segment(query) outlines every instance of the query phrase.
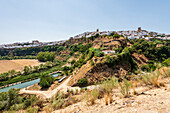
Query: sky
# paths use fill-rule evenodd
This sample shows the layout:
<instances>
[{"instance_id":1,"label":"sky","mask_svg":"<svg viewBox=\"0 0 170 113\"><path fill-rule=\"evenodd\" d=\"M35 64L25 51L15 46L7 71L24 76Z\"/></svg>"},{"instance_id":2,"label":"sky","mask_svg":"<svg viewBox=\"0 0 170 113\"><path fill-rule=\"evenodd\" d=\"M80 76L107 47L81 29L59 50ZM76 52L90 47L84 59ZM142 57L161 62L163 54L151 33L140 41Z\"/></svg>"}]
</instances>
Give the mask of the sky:
<instances>
[{"instance_id":1,"label":"sky","mask_svg":"<svg viewBox=\"0 0 170 113\"><path fill-rule=\"evenodd\" d=\"M44 41L42 42L64 40L81 33L88 31L96 31L97 27L101 31L108 31L131 30L136 30L139 26L146 30L150 31L154 31L162 33L170 34L170 0L0 0L0 44L3 44L17 42L25 42L35 40Z\"/></svg>"}]
</instances>

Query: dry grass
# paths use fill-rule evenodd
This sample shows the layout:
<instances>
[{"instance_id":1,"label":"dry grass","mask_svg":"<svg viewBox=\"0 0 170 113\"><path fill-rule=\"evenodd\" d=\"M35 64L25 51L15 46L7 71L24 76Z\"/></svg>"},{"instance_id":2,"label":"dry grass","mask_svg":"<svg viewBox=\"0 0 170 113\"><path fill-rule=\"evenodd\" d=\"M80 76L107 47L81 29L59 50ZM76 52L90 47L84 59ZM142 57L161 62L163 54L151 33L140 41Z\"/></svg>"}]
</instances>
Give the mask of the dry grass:
<instances>
[{"instance_id":1,"label":"dry grass","mask_svg":"<svg viewBox=\"0 0 170 113\"><path fill-rule=\"evenodd\" d=\"M28 65L33 66L37 66L41 64L38 60L30 59L19 59L15 60L0 60L0 73L8 72L9 70L13 70L13 69L17 71L22 71L25 65L26 66L30 66Z\"/></svg>"},{"instance_id":2,"label":"dry grass","mask_svg":"<svg viewBox=\"0 0 170 113\"><path fill-rule=\"evenodd\" d=\"M109 103L112 104L113 100L112 94L109 94Z\"/></svg>"},{"instance_id":3,"label":"dry grass","mask_svg":"<svg viewBox=\"0 0 170 113\"><path fill-rule=\"evenodd\" d=\"M159 89L160 85L159 80L161 77L161 75L158 69L157 71L153 72L152 73L143 75L142 78L143 82L147 85L153 85L154 87L158 87Z\"/></svg>"},{"instance_id":4,"label":"dry grass","mask_svg":"<svg viewBox=\"0 0 170 113\"><path fill-rule=\"evenodd\" d=\"M119 87L118 86L118 80L114 77L112 77L111 80L107 80L103 82L101 86L102 86L102 88L106 91L104 92L108 94L112 92L113 88Z\"/></svg>"},{"instance_id":5,"label":"dry grass","mask_svg":"<svg viewBox=\"0 0 170 113\"><path fill-rule=\"evenodd\" d=\"M108 95L106 94L104 95L105 101L105 105L108 105Z\"/></svg>"},{"instance_id":6,"label":"dry grass","mask_svg":"<svg viewBox=\"0 0 170 113\"><path fill-rule=\"evenodd\" d=\"M137 85L137 81L131 81L133 90L133 95L138 95L138 92L136 90Z\"/></svg>"},{"instance_id":7,"label":"dry grass","mask_svg":"<svg viewBox=\"0 0 170 113\"><path fill-rule=\"evenodd\" d=\"M131 86L132 88L132 83L129 81L125 79L122 84L120 84L121 89L120 92L124 97L129 97L130 95L130 91L129 93Z\"/></svg>"},{"instance_id":8,"label":"dry grass","mask_svg":"<svg viewBox=\"0 0 170 113\"><path fill-rule=\"evenodd\" d=\"M47 107L46 105L44 109L45 113L52 113L53 109L52 106L48 105Z\"/></svg>"},{"instance_id":9,"label":"dry grass","mask_svg":"<svg viewBox=\"0 0 170 113\"><path fill-rule=\"evenodd\" d=\"M94 89L91 91L87 91L85 95L86 104L88 105L92 105L95 104L95 100L99 98L99 90L98 89Z\"/></svg>"}]
</instances>

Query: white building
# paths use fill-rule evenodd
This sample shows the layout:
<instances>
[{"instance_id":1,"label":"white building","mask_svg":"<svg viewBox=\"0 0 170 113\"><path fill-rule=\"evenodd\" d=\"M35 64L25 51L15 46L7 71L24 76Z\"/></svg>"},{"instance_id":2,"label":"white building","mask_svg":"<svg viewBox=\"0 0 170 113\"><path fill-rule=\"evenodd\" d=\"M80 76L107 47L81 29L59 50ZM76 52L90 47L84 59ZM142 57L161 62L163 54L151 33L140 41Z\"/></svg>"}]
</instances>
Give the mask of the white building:
<instances>
[{"instance_id":1,"label":"white building","mask_svg":"<svg viewBox=\"0 0 170 113\"><path fill-rule=\"evenodd\" d=\"M101 52L104 52L104 54L110 54L115 53L113 54L117 53L113 50L105 50Z\"/></svg>"}]
</instances>

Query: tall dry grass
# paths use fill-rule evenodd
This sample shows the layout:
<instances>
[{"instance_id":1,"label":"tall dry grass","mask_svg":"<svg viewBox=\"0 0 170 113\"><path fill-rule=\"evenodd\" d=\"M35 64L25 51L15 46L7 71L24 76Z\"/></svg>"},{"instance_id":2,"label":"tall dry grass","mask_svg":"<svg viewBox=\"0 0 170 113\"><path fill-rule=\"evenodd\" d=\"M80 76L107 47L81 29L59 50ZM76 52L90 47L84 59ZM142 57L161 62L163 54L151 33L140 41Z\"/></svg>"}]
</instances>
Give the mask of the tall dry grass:
<instances>
[{"instance_id":1,"label":"tall dry grass","mask_svg":"<svg viewBox=\"0 0 170 113\"><path fill-rule=\"evenodd\" d=\"M99 90L98 89L94 89L90 91L88 91L86 92L85 97L86 103L87 105L91 105L95 104L95 100L99 98Z\"/></svg>"},{"instance_id":2,"label":"tall dry grass","mask_svg":"<svg viewBox=\"0 0 170 113\"><path fill-rule=\"evenodd\" d=\"M118 87L119 84L117 79L113 76L110 80L108 80L104 81L101 85L102 89L104 90L105 100L106 105L108 105L108 98L109 100L110 105L113 101L112 93L113 89Z\"/></svg>"},{"instance_id":3,"label":"tall dry grass","mask_svg":"<svg viewBox=\"0 0 170 113\"><path fill-rule=\"evenodd\" d=\"M122 97L129 97L130 95L130 88L132 87L132 83L129 81L125 79L124 79L123 83L120 83L121 91L120 89L120 93L124 96Z\"/></svg>"}]
</instances>

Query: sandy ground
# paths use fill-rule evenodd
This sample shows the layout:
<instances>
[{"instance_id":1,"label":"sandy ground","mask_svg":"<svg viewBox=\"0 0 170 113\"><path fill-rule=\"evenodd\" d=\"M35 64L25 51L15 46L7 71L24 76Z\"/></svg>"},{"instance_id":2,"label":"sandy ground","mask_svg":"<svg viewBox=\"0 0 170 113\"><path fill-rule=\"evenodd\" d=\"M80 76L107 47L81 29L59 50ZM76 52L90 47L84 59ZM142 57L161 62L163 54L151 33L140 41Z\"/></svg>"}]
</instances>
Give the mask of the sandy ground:
<instances>
[{"instance_id":1,"label":"sandy ground","mask_svg":"<svg viewBox=\"0 0 170 113\"><path fill-rule=\"evenodd\" d=\"M167 88L164 87L158 88L149 89L148 87L143 87L139 88L140 95L131 97L129 98L121 98L118 96L116 96L116 92L113 96L114 103L107 105L105 105L105 101L104 98L96 100L94 105L90 106L87 106L86 102L84 101L71 105L63 109L57 110L52 113L73 113L71 112L78 113L170 113L170 80L167 85Z\"/></svg>"},{"instance_id":2,"label":"sandy ground","mask_svg":"<svg viewBox=\"0 0 170 113\"><path fill-rule=\"evenodd\" d=\"M0 60L0 73L8 72L8 71L13 69L17 71L19 71L23 70L24 66L30 66L28 65L35 66L39 66L37 65L41 64L38 60L32 59L19 59L15 60Z\"/></svg>"}]
</instances>

